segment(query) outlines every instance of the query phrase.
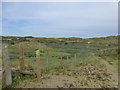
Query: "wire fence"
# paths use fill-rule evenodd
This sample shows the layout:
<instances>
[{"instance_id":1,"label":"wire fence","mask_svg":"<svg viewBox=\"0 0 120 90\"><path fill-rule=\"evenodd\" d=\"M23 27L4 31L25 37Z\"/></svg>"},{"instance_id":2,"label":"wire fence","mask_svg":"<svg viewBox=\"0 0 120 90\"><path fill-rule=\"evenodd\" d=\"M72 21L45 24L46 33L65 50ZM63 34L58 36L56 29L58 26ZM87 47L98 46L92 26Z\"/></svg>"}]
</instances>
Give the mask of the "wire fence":
<instances>
[{"instance_id":1,"label":"wire fence","mask_svg":"<svg viewBox=\"0 0 120 90\"><path fill-rule=\"evenodd\" d=\"M74 53L74 51L75 50L70 49L67 51L72 52L73 52L73 53L68 53L62 49L59 50L55 49L51 49L39 48L40 52L40 61L41 69L44 70L49 70L54 68L65 67L63 68L67 67L65 68L72 66L77 66L79 64L81 53ZM13 67L19 66L19 63L22 63L18 60L22 59L20 60L23 60L22 57L23 59L24 57L24 61L21 62L24 63L20 65L24 65L25 62L25 67L26 65L27 69L30 69L34 71L36 66L36 58L35 51L36 47L32 48L32 50L30 46L27 46L23 44L23 48L21 47L20 49L20 46L15 48L10 47L11 49L9 50L9 54L11 61L12 68ZM38 45L37 47L39 47Z\"/></svg>"},{"instance_id":2,"label":"wire fence","mask_svg":"<svg viewBox=\"0 0 120 90\"><path fill-rule=\"evenodd\" d=\"M66 67L66 68L71 66L75 66L79 64L80 58L79 59L80 55L81 54L64 54L63 50L62 52L58 51L60 52L57 52L53 50L52 51L48 50L42 50L41 48L40 53L40 57L41 69L44 70L49 70L55 68ZM25 54L25 61L28 66L28 67L32 69L33 68L35 68L36 63L36 59L34 54L33 53L30 57L28 54ZM57 54L52 53L54 52ZM35 51L34 52L35 54Z\"/></svg>"},{"instance_id":3,"label":"wire fence","mask_svg":"<svg viewBox=\"0 0 120 90\"><path fill-rule=\"evenodd\" d=\"M80 54L75 53L73 54L72 54L65 52L61 49L62 50L51 49L39 48L40 54L38 59L35 53L35 50L36 48L27 47L26 49L26 45L23 44L25 43L21 43L19 44L17 45L19 46L13 47L5 46L7 48L2 50L6 52L3 52L4 56L3 55L4 59L3 57L4 64L3 68L5 68L5 75L6 73L9 77L6 79L4 80L10 80L11 76L11 73L10 68L18 68L23 71L26 70L31 71L36 73L40 72L38 77L40 77L41 74L47 71L55 69L59 69L63 68L62 69L70 67L74 67L78 65L79 65L80 61ZM10 66L8 65L9 63L10 65ZM9 83L10 84L12 81ZM4 45L2 46L4 47ZM6 78L5 76L4 78ZM5 83L7 83L6 81ZM72 53L72 50L71 51Z\"/></svg>"}]
</instances>

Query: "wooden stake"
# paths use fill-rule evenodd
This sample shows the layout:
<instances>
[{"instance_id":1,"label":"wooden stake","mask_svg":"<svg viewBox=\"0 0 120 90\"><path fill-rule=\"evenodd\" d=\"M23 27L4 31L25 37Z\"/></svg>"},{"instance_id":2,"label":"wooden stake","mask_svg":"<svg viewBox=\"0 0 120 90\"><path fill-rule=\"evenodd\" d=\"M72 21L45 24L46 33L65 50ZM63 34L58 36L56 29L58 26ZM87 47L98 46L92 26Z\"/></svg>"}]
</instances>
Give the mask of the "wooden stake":
<instances>
[{"instance_id":1,"label":"wooden stake","mask_svg":"<svg viewBox=\"0 0 120 90\"><path fill-rule=\"evenodd\" d=\"M20 68L20 70L25 70L25 66L24 55L24 44L22 43L20 43L19 48L19 56L20 54L19 58Z\"/></svg>"},{"instance_id":2,"label":"wooden stake","mask_svg":"<svg viewBox=\"0 0 120 90\"><path fill-rule=\"evenodd\" d=\"M67 64L68 62L68 55L67 57Z\"/></svg>"},{"instance_id":3,"label":"wooden stake","mask_svg":"<svg viewBox=\"0 0 120 90\"><path fill-rule=\"evenodd\" d=\"M48 58L49 60L48 49L46 52L47 56L46 54L46 59L47 71L48 69Z\"/></svg>"},{"instance_id":4,"label":"wooden stake","mask_svg":"<svg viewBox=\"0 0 120 90\"><path fill-rule=\"evenodd\" d=\"M3 45L2 49L2 53L3 57L2 56L3 64L3 71L4 69L3 73L2 78L3 76L2 80L3 78L2 82L3 81L2 85L3 83L3 86L10 85L12 84L12 79L11 72L10 61L8 53L7 45Z\"/></svg>"},{"instance_id":5,"label":"wooden stake","mask_svg":"<svg viewBox=\"0 0 120 90\"><path fill-rule=\"evenodd\" d=\"M40 61L40 55L36 55L36 61L37 65L36 70L37 76L37 80L41 82L41 70L40 66L41 68Z\"/></svg>"},{"instance_id":6,"label":"wooden stake","mask_svg":"<svg viewBox=\"0 0 120 90\"><path fill-rule=\"evenodd\" d=\"M0 38L0 90L2 90L2 38Z\"/></svg>"},{"instance_id":7,"label":"wooden stake","mask_svg":"<svg viewBox=\"0 0 120 90\"><path fill-rule=\"evenodd\" d=\"M76 64L76 56L77 58L76 54L74 55L75 59L75 66Z\"/></svg>"},{"instance_id":8,"label":"wooden stake","mask_svg":"<svg viewBox=\"0 0 120 90\"><path fill-rule=\"evenodd\" d=\"M62 66L62 57L61 55L60 65Z\"/></svg>"}]
</instances>

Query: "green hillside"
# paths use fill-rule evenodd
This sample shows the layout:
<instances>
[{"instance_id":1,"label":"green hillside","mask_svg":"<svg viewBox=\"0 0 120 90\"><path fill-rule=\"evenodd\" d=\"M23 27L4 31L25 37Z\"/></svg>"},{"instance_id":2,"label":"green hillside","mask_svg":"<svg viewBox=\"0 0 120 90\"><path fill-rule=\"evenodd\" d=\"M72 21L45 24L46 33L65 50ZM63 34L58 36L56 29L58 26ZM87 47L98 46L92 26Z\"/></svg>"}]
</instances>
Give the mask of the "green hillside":
<instances>
[{"instance_id":1,"label":"green hillside","mask_svg":"<svg viewBox=\"0 0 120 90\"><path fill-rule=\"evenodd\" d=\"M118 51L119 53L118 44L118 36L113 36L97 38L81 39L83 38L35 38L30 36L28 37L2 37L2 39L3 43L7 43L8 45L9 54L11 62L11 66L15 68L19 67L19 43L23 42L24 44L24 49L25 61L27 70L30 70L35 73L36 63L35 49L38 48L40 49L41 55L40 54L41 62L42 76L50 77L49 79L47 78L42 81L46 83L46 84L40 84L36 85L35 77L27 77L23 79L23 77L20 77L20 79L16 78L12 78L14 79L14 84L10 87L28 87L32 85L31 87L43 87L41 88L49 87L47 88L54 87L68 87L73 88L77 87L81 88L84 87L95 88L93 87L112 88L117 87L118 85L117 80L118 82L118 75L117 77L118 71ZM57 84L55 83L48 85L47 84L47 81L48 83L50 78L53 82L55 81L51 78L61 78L62 82ZM46 62L46 51L47 49L49 54L48 65ZM68 79L72 78L71 79L71 80L67 82L63 79L62 75ZM60 64L61 60L61 56L62 58L62 65ZM31 78L33 81L30 82ZM22 85L25 84L26 82L26 85ZM48 66L48 71L47 69ZM72 80L73 77L73 82Z\"/></svg>"}]
</instances>

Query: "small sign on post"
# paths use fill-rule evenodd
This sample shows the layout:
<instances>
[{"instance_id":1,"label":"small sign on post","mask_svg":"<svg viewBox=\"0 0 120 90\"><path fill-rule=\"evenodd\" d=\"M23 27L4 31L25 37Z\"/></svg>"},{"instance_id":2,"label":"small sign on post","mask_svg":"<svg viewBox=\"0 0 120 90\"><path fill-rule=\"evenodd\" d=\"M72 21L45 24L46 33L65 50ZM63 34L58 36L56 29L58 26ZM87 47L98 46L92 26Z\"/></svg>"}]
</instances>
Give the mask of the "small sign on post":
<instances>
[{"instance_id":1,"label":"small sign on post","mask_svg":"<svg viewBox=\"0 0 120 90\"><path fill-rule=\"evenodd\" d=\"M19 58L20 68L20 70L25 70L25 66L24 55L24 45L25 44L21 43L19 45L19 56L20 54Z\"/></svg>"},{"instance_id":2,"label":"small sign on post","mask_svg":"<svg viewBox=\"0 0 120 90\"><path fill-rule=\"evenodd\" d=\"M40 65L41 67L40 62L40 50L38 49L36 49L36 65L37 63L36 68L37 80L40 81L41 81L41 70Z\"/></svg>"},{"instance_id":3,"label":"small sign on post","mask_svg":"<svg viewBox=\"0 0 120 90\"><path fill-rule=\"evenodd\" d=\"M3 45L2 48L2 52L3 58L2 56L3 66L3 71L4 69L2 77L3 77L2 83L3 81L2 85L3 83L3 87L4 86L13 84L12 83L12 79L11 72L10 61L8 53L9 55L8 51L7 47L8 49L7 45Z\"/></svg>"}]
</instances>

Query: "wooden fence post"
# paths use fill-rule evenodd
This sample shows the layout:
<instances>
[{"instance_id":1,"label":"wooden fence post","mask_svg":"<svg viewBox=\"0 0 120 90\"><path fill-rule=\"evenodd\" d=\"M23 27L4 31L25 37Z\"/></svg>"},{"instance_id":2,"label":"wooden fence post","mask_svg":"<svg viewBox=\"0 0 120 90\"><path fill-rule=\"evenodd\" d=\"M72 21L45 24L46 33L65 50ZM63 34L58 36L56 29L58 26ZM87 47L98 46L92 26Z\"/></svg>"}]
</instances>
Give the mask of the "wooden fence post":
<instances>
[{"instance_id":1,"label":"wooden fence post","mask_svg":"<svg viewBox=\"0 0 120 90\"><path fill-rule=\"evenodd\" d=\"M2 89L2 38L0 38L0 90Z\"/></svg>"},{"instance_id":2,"label":"wooden fence post","mask_svg":"<svg viewBox=\"0 0 120 90\"><path fill-rule=\"evenodd\" d=\"M76 64L77 54L76 56L76 54L74 55L75 59L75 66Z\"/></svg>"},{"instance_id":3,"label":"wooden fence post","mask_svg":"<svg viewBox=\"0 0 120 90\"><path fill-rule=\"evenodd\" d=\"M2 48L2 52L3 58L2 56L3 66L3 71L4 69L2 76L2 80L3 84L2 82L3 86L4 86L13 84L12 83L12 79L11 72L10 61L8 53L9 54L8 52L7 45L3 45Z\"/></svg>"},{"instance_id":4,"label":"wooden fence post","mask_svg":"<svg viewBox=\"0 0 120 90\"><path fill-rule=\"evenodd\" d=\"M68 62L68 55L67 57L67 64Z\"/></svg>"},{"instance_id":5,"label":"wooden fence post","mask_svg":"<svg viewBox=\"0 0 120 90\"><path fill-rule=\"evenodd\" d=\"M47 71L48 69L48 58L49 60L48 49L46 52L47 56L46 54L46 59Z\"/></svg>"},{"instance_id":6,"label":"wooden fence post","mask_svg":"<svg viewBox=\"0 0 120 90\"><path fill-rule=\"evenodd\" d=\"M37 50L38 51L36 55L36 64L37 62L36 68L37 80L41 82L41 71L40 58L40 52L41 51Z\"/></svg>"},{"instance_id":7,"label":"wooden fence post","mask_svg":"<svg viewBox=\"0 0 120 90\"><path fill-rule=\"evenodd\" d=\"M19 56L20 54L19 58L20 68L20 70L25 70L25 66L24 55L24 45L25 44L21 43L19 45Z\"/></svg>"},{"instance_id":8,"label":"wooden fence post","mask_svg":"<svg viewBox=\"0 0 120 90\"><path fill-rule=\"evenodd\" d=\"M62 55L61 58L60 62L61 68L63 66L62 59Z\"/></svg>"}]
</instances>

